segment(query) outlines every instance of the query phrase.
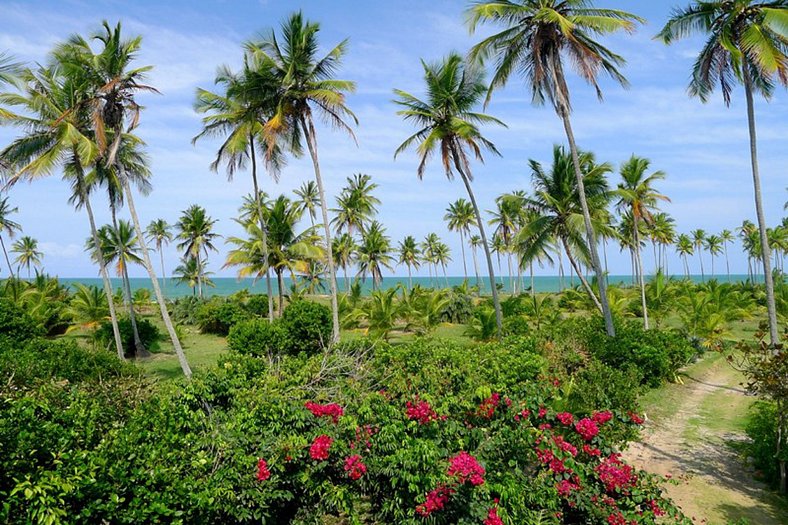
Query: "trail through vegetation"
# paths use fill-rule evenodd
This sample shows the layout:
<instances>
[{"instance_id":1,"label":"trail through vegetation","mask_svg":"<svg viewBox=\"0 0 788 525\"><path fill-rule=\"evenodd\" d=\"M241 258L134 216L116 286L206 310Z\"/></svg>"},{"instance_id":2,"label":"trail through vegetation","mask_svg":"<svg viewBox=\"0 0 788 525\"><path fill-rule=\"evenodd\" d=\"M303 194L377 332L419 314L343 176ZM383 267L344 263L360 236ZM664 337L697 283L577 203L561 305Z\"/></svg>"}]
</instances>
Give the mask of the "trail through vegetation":
<instances>
[{"instance_id":1,"label":"trail through vegetation","mask_svg":"<svg viewBox=\"0 0 788 525\"><path fill-rule=\"evenodd\" d=\"M742 376L729 365L722 356L715 354L690 367L682 376L684 384L671 385L647 395L645 408L649 419L641 442L632 444L625 454L626 459L639 468L655 473L670 476L677 482L666 487L668 493L685 513L700 523L718 524L737 523L743 519L751 525L779 525L788 523L788 507L763 484L754 479L754 475L737 454L735 444L745 439L743 427L745 422L747 409L754 399L746 395L741 385Z\"/></svg>"}]
</instances>

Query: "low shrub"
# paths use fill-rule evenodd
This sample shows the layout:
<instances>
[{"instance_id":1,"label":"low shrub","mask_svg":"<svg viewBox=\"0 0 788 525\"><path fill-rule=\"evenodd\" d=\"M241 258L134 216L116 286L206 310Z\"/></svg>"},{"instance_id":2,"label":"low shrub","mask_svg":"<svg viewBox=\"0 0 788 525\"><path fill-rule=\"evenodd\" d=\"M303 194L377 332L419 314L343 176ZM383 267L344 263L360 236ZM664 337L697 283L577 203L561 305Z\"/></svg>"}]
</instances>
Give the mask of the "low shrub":
<instances>
[{"instance_id":1,"label":"low shrub","mask_svg":"<svg viewBox=\"0 0 788 525\"><path fill-rule=\"evenodd\" d=\"M460 291L455 290L451 290L447 295L445 304L440 313L441 321L456 324L462 324L466 323L473 317L474 309L473 298L469 295Z\"/></svg>"},{"instance_id":2,"label":"low shrub","mask_svg":"<svg viewBox=\"0 0 788 525\"><path fill-rule=\"evenodd\" d=\"M243 304L243 308L252 315L257 317L264 318L268 316L268 296L264 294L255 294L248 297Z\"/></svg>"},{"instance_id":3,"label":"low shrub","mask_svg":"<svg viewBox=\"0 0 788 525\"><path fill-rule=\"evenodd\" d=\"M168 311L173 321L180 324L197 325L197 312L201 306L208 301L195 296L184 296L176 299L168 303Z\"/></svg>"},{"instance_id":4,"label":"low shrub","mask_svg":"<svg viewBox=\"0 0 788 525\"><path fill-rule=\"evenodd\" d=\"M327 306L306 300L297 300L284 308L280 322L287 335L288 340L287 349L289 353L305 352L309 355L320 351L329 344L332 332L331 310Z\"/></svg>"},{"instance_id":5,"label":"low shrub","mask_svg":"<svg viewBox=\"0 0 788 525\"><path fill-rule=\"evenodd\" d=\"M778 421L776 403L768 401L760 400L751 406L746 425L746 432L751 441L745 445L746 454L752 458L754 467L758 470L764 480L777 487L780 479L779 466L779 461L788 462L788 449L783 448L778 458L776 454L778 437Z\"/></svg>"},{"instance_id":6,"label":"low shrub","mask_svg":"<svg viewBox=\"0 0 788 525\"><path fill-rule=\"evenodd\" d=\"M43 335L43 331L39 328L34 320L21 308L9 301L4 299L0 299L0 342L12 344L22 343L35 337Z\"/></svg>"},{"instance_id":7,"label":"low shrub","mask_svg":"<svg viewBox=\"0 0 788 525\"><path fill-rule=\"evenodd\" d=\"M286 332L278 322L271 323L267 320L256 320L241 321L230 329L227 339L229 349L243 355L249 355L259 357L268 357L282 353L287 353L289 339Z\"/></svg>"},{"instance_id":8,"label":"low shrub","mask_svg":"<svg viewBox=\"0 0 788 525\"><path fill-rule=\"evenodd\" d=\"M157 344L161 339L161 333L158 327L149 320L138 316L137 315L136 320L139 338L144 347L149 350L155 349ZM120 332L123 348L129 353L135 348L134 343L134 337L132 324L128 317L118 318L118 327ZM114 344L114 336L112 326L110 321L105 321L98 328L96 334L97 341L104 347Z\"/></svg>"},{"instance_id":9,"label":"low shrub","mask_svg":"<svg viewBox=\"0 0 788 525\"><path fill-rule=\"evenodd\" d=\"M249 319L252 316L236 302L232 302L217 298L206 302L197 309L196 314L197 326L202 333L207 333L224 336L228 335L230 328L239 322Z\"/></svg>"}]
</instances>

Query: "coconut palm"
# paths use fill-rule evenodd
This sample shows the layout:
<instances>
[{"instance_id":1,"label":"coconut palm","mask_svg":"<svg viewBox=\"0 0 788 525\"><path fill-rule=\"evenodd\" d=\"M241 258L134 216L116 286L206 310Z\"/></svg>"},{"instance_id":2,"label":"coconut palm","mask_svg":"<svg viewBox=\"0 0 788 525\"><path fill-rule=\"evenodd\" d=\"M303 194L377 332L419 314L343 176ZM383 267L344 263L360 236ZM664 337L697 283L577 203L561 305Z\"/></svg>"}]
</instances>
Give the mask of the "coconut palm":
<instances>
[{"instance_id":1,"label":"coconut palm","mask_svg":"<svg viewBox=\"0 0 788 525\"><path fill-rule=\"evenodd\" d=\"M433 232L426 235L420 246L421 252L421 261L427 264L428 272L430 279L430 285L433 286L436 284L432 282L433 270L435 275L435 281L437 281L437 262L436 257L437 247L440 242L440 239L437 234Z\"/></svg>"},{"instance_id":2,"label":"coconut palm","mask_svg":"<svg viewBox=\"0 0 788 525\"><path fill-rule=\"evenodd\" d=\"M691 232L694 248L697 250L700 264L702 280L705 282L705 275L704 270L702 253L705 242L706 236L705 230L701 229L696 229Z\"/></svg>"},{"instance_id":3,"label":"coconut palm","mask_svg":"<svg viewBox=\"0 0 788 525\"><path fill-rule=\"evenodd\" d=\"M602 94L597 78L600 70L608 74L613 80L626 87L627 81L618 69L625 63L624 59L592 39L592 35L606 35L621 31L633 32L640 18L624 11L592 7L589 1L543 0L474 2L468 11L468 24L472 32L481 24L488 23L504 26L504 30L486 38L471 49L471 60L480 61L495 57L497 63L487 96L489 100L493 91L505 85L513 72L523 74L530 89L534 103L541 104L548 99L563 122L571 152L590 256L590 262L596 273L607 333L612 337L615 332L607 298L606 285L597 251L596 240L589 207L586 202L581 164L570 118L572 109L569 90L565 75L565 59L569 59L573 69L593 87L601 101Z\"/></svg>"},{"instance_id":4,"label":"coconut palm","mask_svg":"<svg viewBox=\"0 0 788 525\"><path fill-rule=\"evenodd\" d=\"M398 264L405 264L408 270L408 287L409 289L413 288L412 279L412 269L416 269L420 266L421 254L417 242L414 237L409 235L399 242L398 253Z\"/></svg>"},{"instance_id":5,"label":"coconut palm","mask_svg":"<svg viewBox=\"0 0 788 525\"><path fill-rule=\"evenodd\" d=\"M722 242L723 246L726 263L726 270L727 274L728 282L731 282L731 278L729 261L728 250L728 244L732 244L734 241L734 237L732 231L725 228L720 234L720 238Z\"/></svg>"},{"instance_id":6,"label":"coconut palm","mask_svg":"<svg viewBox=\"0 0 788 525\"><path fill-rule=\"evenodd\" d=\"M160 261L162 276L162 285L166 284L166 274L164 265L163 248L169 244L173 239L171 227L165 220L160 218L152 221L151 222L146 229L146 233L148 240L154 244L160 256Z\"/></svg>"},{"instance_id":7,"label":"coconut palm","mask_svg":"<svg viewBox=\"0 0 788 525\"><path fill-rule=\"evenodd\" d=\"M603 305L591 286L584 276L580 264L588 264L591 258L590 249L583 237L583 210L578 193L579 189L575 179L572 155L560 146L554 146L553 165L547 172L539 162L530 160L534 189L534 195L525 199L527 206L538 212L531 221L524 226L513 241L525 261L529 261L550 250L554 242L559 243L592 302L603 313ZM612 166L607 163L598 164L593 154L580 151L580 161L584 176L585 199L592 214L592 220L599 229L607 218L604 211L607 207L609 196L606 174L612 171Z\"/></svg>"},{"instance_id":8,"label":"coconut palm","mask_svg":"<svg viewBox=\"0 0 788 525\"><path fill-rule=\"evenodd\" d=\"M385 228L377 221L373 221L363 233L361 239L357 252L357 258L359 266L359 274L364 282L368 273L372 276L373 290L378 288L382 281L382 273L383 267L392 271L392 264L394 260L391 254L390 238L385 234Z\"/></svg>"},{"instance_id":9,"label":"coconut palm","mask_svg":"<svg viewBox=\"0 0 788 525\"><path fill-rule=\"evenodd\" d=\"M434 247L434 258L436 266L436 274L437 272L437 265L441 266L443 273L446 286L449 289L449 285L447 273L447 264L452 261L450 249L448 245L442 242L437 242Z\"/></svg>"},{"instance_id":10,"label":"coconut palm","mask_svg":"<svg viewBox=\"0 0 788 525\"><path fill-rule=\"evenodd\" d=\"M714 265L716 256L720 255L723 251L723 241L719 236L715 235L709 235L705 240L705 248L709 251L711 258L711 269L712 279L715 275Z\"/></svg>"},{"instance_id":11,"label":"coconut palm","mask_svg":"<svg viewBox=\"0 0 788 525\"><path fill-rule=\"evenodd\" d=\"M632 243L633 255L638 267L639 283L644 322L644 329L649 330L648 312L646 303L645 286L640 248L641 242L639 236L640 220L650 227L654 225L653 214L659 201L669 201L668 197L655 190L653 186L655 181L664 179L665 173L661 171L657 171L647 174L650 168L651 160L634 155L621 166L620 173L622 180L615 192L619 200L616 206L630 212L633 219L633 236Z\"/></svg>"},{"instance_id":12,"label":"coconut palm","mask_svg":"<svg viewBox=\"0 0 788 525\"><path fill-rule=\"evenodd\" d=\"M198 286L205 287L214 287L214 284L209 277L213 273L206 270L204 261L199 260L195 257L188 254L181 259L181 264L177 266L173 272L176 282L185 284L191 288L195 297L197 293Z\"/></svg>"},{"instance_id":13,"label":"coconut palm","mask_svg":"<svg viewBox=\"0 0 788 525\"><path fill-rule=\"evenodd\" d=\"M465 251L465 241L467 236L470 236L470 229L473 225L475 221L473 206L466 200L461 198L448 206L444 217L449 231L453 231L459 233L463 267L464 277L467 281L468 275Z\"/></svg>"},{"instance_id":14,"label":"coconut palm","mask_svg":"<svg viewBox=\"0 0 788 525\"><path fill-rule=\"evenodd\" d=\"M28 280L31 278L31 267L40 268L43 254L38 248L38 241L30 236L23 236L12 245L11 253L17 254L13 262L17 265L17 274L22 266L27 269Z\"/></svg>"},{"instance_id":15,"label":"coconut palm","mask_svg":"<svg viewBox=\"0 0 788 525\"><path fill-rule=\"evenodd\" d=\"M354 82L335 79L334 75L346 53L347 41L342 41L322 57L317 56L319 24L306 21L301 13L293 13L282 25L280 39L273 30L263 40L246 44L249 59L273 75L277 88L274 113L263 128L268 137L284 137L283 142L292 145L300 145L305 140L312 162L319 194L325 238L325 246L332 246L327 204L318 155L317 136L314 125L315 114L325 119L333 126L347 132L355 138L346 118L357 124L357 119L345 103L346 94L355 90ZM326 253L331 291L332 325L332 343L339 340L339 324L336 276L332 252L329 248Z\"/></svg>"},{"instance_id":16,"label":"coconut palm","mask_svg":"<svg viewBox=\"0 0 788 525\"><path fill-rule=\"evenodd\" d=\"M314 181L305 181L298 189L294 190L294 194L298 197L297 203L300 208L302 213L307 212L310 219L311 226L314 228L317 210L320 205L319 191Z\"/></svg>"},{"instance_id":17,"label":"coconut palm","mask_svg":"<svg viewBox=\"0 0 788 525\"><path fill-rule=\"evenodd\" d=\"M692 239L687 234L679 234L676 244L676 251L681 256L684 263L685 276L688 280L690 274L688 261L688 257L694 255L694 244Z\"/></svg>"},{"instance_id":18,"label":"coconut palm","mask_svg":"<svg viewBox=\"0 0 788 525\"><path fill-rule=\"evenodd\" d=\"M94 244L99 245L98 233L88 192L89 186L86 182L86 173L99 159L99 150L93 138L90 115L85 106L88 96L86 83L69 74L59 55L54 55L49 66L38 66L35 70L27 69L20 74L20 93L2 94L0 101L14 108L14 113L7 112L6 121L22 128L23 133L0 152L0 162L9 169L8 183L13 184L21 180L33 181L48 175L59 169L71 184L71 195L76 195L81 206L86 210ZM109 305L110 317L117 354L120 359L125 358L114 305L110 300ZM102 258L98 262L105 293L110 297L113 290Z\"/></svg>"},{"instance_id":19,"label":"coconut palm","mask_svg":"<svg viewBox=\"0 0 788 525\"><path fill-rule=\"evenodd\" d=\"M351 236L357 231L363 234L365 230L365 226L377 212L377 207L380 203L379 199L371 193L379 186L371 181L371 176L363 174L358 174L347 178L347 185L337 197L337 208L330 209L335 215L331 222L337 234L347 231Z\"/></svg>"},{"instance_id":20,"label":"coconut palm","mask_svg":"<svg viewBox=\"0 0 788 525\"><path fill-rule=\"evenodd\" d=\"M476 279L477 286L479 293L483 293L483 282L480 278L478 265L477 252L476 250L482 245L481 236L477 235L472 235L469 239L469 244L471 248L472 257Z\"/></svg>"},{"instance_id":21,"label":"coconut palm","mask_svg":"<svg viewBox=\"0 0 788 525\"><path fill-rule=\"evenodd\" d=\"M344 275L344 280L347 293L350 291L350 281L348 277L348 268L352 265L358 249L355 239L348 233L343 234L334 238L332 242L332 249L334 258L338 266L342 268Z\"/></svg>"},{"instance_id":22,"label":"coconut palm","mask_svg":"<svg viewBox=\"0 0 788 525\"><path fill-rule=\"evenodd\" d=\"M204 208L198 205L193 205L182 212L181 216L175 226L177 237L181 241L178 245L179 249L184 250L185 255L196 259L198 268L202 268L207 262L202 259L203 253L206 258L209 251L218 251L212 242L219 236L213 230L216 221L209 216ZM203 295L199 274L197 280L197 289L199 298Z\"/></svg>"},{"instance_id":23,"label":"coconut palm","mask_svg":"<svg viewBox=\"0 0 788 525\"><path fill-rule=\"evenodd\" d=\"M773 279L760 184L754 104L754 95L759 94L768 100L772 97L776 81L788 87L788 2L781 0L761 2L753 0L706 0L692 2L688 7L676 10L658 36L667 44L691 35L698 34L708 37L694 66L689 94L707 102L718 83L726 105L730 105L734 83L740 82L744 85L749 129L751 162L755 202L764 271L770 338L773 347L779 343Z\"/></svg>"},{"instance_id":24,"label":"coconut palm","mask_svg":"<svg viewBox=\"0 0 788 525\"><path fill-rule=\"evenodd\" d=\"M69 316L74 325L68 330L79 328L94 330L109 317L109 311L106 297L101 289L95 286L89 286L79 283L75 283L75 290L64 313Z\"/></svg>"},{"instance_id":25,"label":"coconut palm","mask_svg":"<svg viewBox=\"0 0 788 525\"><path fill-rule=\"evenodd\" d=\"M500 196L495 200L496 204L496 210L488 210L488 214L492 217L488 222L489 225L495 225L494 235L498 235L503 243L507 256L509 280L510 284L509 287L512 293L517 293L514 278L514 273L512 263L512 253L514 252L513 239L516 233L517 224L521 214L522 207L521 203L522 199L513 195L509 198L504 198Z\"/></svg>"},{"instance_id":26,"label":"coconut palm","mask_svg":"<svg viewBox=\"0 0 788 525\"><path fill-rule=\"evenodd\" d=\"M676 233L675 228L675 220L664 212L660 212L653 215L653 222L649 228L649 234L656 249L656 271L662 270L667 275L669 275L667 252L667 248L675 242Z\"/></svg>"},{"instance_id":27,"label":"coconut palm","mask_svg":"<svg viewBox=\"0 0 788 525\"><path fill-rule=\"evenodd\" d=\"M395 157L415 145L419 160L417 174L420 180L423 176L429 159L437 148L440 152L440 160L447 178L452 180L456 171L462 180L473 208L486 257L496 320L498 337L502 333L502 318L491 255L482 218L471 185L473 178L470 163L469 152L483 163L482 149L486 149L495 155L500 155L494 144L481 135L479 124L504 125L499 119L474 111L485 91L482 71L465 63L459 55L453 53L437 64L422 62L427 95L426 102L402 90L394 90L398 98L395 103L404 108L397 113L407 121L415 122L419 130L403 142L395 152Z\"/></svg>"},{"instance_id":28,"label":"coconut palm","mask_svg":"<svg viewBox=\"0 0 788 525\"><path fill-rule=\"evenodd\" d=\"M21 230L21 225L15 221L11 220L10 215L18 212L18 207L11 207L8 197L0 197L0 246L2 248L6 263L8 267L10 276L13 278L14 274L5 244L3 240L3 234L6 234L9 238L13 238L16 232Z\"/></svg>"}]
</instances>

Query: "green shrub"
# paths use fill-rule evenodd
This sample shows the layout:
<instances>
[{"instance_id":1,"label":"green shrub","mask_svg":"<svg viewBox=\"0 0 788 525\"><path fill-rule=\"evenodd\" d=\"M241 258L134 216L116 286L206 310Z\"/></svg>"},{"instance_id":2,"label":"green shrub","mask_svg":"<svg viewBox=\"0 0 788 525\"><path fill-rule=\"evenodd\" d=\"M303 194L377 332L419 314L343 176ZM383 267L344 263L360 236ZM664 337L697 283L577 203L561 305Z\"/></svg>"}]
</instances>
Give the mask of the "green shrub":
<instances>
[{"instance_id":1,"label":"green shrub","mask_svg":"<svg viewBox=\"0 0 788 525\"><path fill-rule=\"evenodd\" d=\"M287 333L278 322L271 323L267 320L250 320L240 322L231 328L227 338L228 348L243 355L250 355L258 357L271 356L288 352L288 340Z\"/></svg>"},{"instance_id":2,"label":"green shrub","mask_svg":"<svg viewBox=\"0 0 788 525\"><path fill-rule=\"evenodd\" d=\"M451 290L446 297L446 302L441 311L440 317L442 322L446 322L456 324L462 324L466 323L473 317L474 309L473 299L470 295L455 290Z\"/></svg>"},{"instance_id":3,"label":"green shrub","mask_svg":"<svg viewBox=\"0 0 788 525\"><path fill-rule=\"evenodd\" d=\"M141 317L137 316L136 321L139 337L142 344L147 350L155 349L157 344L161 339L161 333L158 327L149 320ZM128 317L123 317L118 320L118 326L120 333L123 347L129 354L134 347L134 337L132 324ZM102 346L106 347L113 344L114 338L111 322L106 320L99 327L96 333L96 337Z\"/></svg>"},{"instance_id":4,"label":"green shrub","mask_svg":"<svg viewBox=\"0 0 788 525\"><path fill-rule=\"evenodd\" d=\"M230 328L239 322L249 319L252 316L246 311L236 302L227 301L222 299L216 299L203 303L196 311L197 325L202 333L207 333L225 336L229 333Z\"/></svg>"},{"instance_id":5,"label":"green shrub","mask_svg":"<svg viewBox=\"0 0 788 525\"><path fill-rule=\"evenodd\" d=\"M182 324L196 325L198 320L197 313L201 306L209 301L195 296L184 296L169 302L168 307L169 314L174 322Z\"/></svg>"},{"instance_id":6,"label":"green shrub","mask_svg":"<svg viewBox=\"0 0 788 525\"><path fill-rule=\"evenodd\" d=\"M43 332L31 317L21 308L11 302L4 299L0 299L0 341L16 344L22 343L38 336L43 335Z\"/></svg>"},{"instance_id":7,"label":"green shrub","mask_svg":"<svg viewBox=\"0 0 788 525\"><path fill-rule=\"evenodd\" d=\"M243 308L252 315L258 317L268 317L268 296L265 294L255 294L249 296L243 304Z\"/></svg>"},{"instance_id":8,"label":"green shrub","mask_svg":"<svg viewBox=\"0 0 788 525\"><path fill-rule=\"evenodd\" d=\"M308 300L298 300L285 307L280 322L287 335L288 343L287 347L289 352L296 353L303 351L309 354L315 353L320 351L329 344L332 332L331 310L326 306Z\"/></svg>"},{"instance_id":9,"label":"green shrub","mask_svg":"<svg viewBox=\"0 0 788 525\"><path fill-rule=\"evenodd\" d=\"M746 426L746 432L751 441L746 446L747 455L753 459L755 468L760 472L766 481L777 486L780 478L778 465L780 460L788 462L788 450L783 449L779 458L775 454L778 437L777 427L778 423L776 403L761 400L753 404L750 410Z\"/></svg>"}]
</instances>

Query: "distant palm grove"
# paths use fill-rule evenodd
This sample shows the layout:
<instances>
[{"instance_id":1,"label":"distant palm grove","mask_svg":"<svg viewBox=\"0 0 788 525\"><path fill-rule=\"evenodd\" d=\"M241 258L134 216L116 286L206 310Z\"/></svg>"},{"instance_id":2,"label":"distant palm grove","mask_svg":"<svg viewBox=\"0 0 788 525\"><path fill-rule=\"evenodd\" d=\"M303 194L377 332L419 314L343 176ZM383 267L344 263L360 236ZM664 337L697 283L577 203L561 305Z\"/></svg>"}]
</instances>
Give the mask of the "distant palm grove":
<instances>
[{"instance_id":1,"label":"distant palm grove","mask_svg":"<svg viewBox=\"0 0 788 525\"><path fill-rule=\"evenodd\" d=\"M337 195L326 192L325 134L337 133L354 143L359 120L347 100L358 86L343 76L343 59L353 51L349 41L326 42L317 23L299 11L241 45L239 69L218 65L214 84L197 89L193 105L202 127L183 147L219 144L208 167L219 176L247 179L250 192L237 196L237 235L221 236L210 207L198 201L179 211L176 223L140 213L137 203L156 189L147 145L138 135L147 114L138 96L160 93L147 79L154 66L140 63L144 36L129 35L121 22L99 22L94 33L64 38L35 63L19 63L12 48L0 54L0 124L15 135L0 151L0 316L0 440L11 452L0 453L0 519L7 523L572 523L692 523L661 489L661 478L628 467L618 452L639 435L639 394L680 379L680 370L710 350L727 351L748 380L747 391L766 401L757 408L764 426L754 460L768 481L786 492L788 365L781 343L788 314L784 261L788 255L788 218L768 224L763 199L788 200L785 195L762 195L754 98L768 99L788 85L788 1L696 1L675 10L655 38L667 45L692 36L702 36L687 93L703 104L718 92L727 106L744 90L751 170L740 184L754 195L752 214L735 229L708 231L676 222L662 207L672 199L660 186L669 175L644 152L604 160L576 140L573 98L582 85L603 100L602 85L628 86L625 58L602 41L610 35L635 33L646 21L633 13L597 7L588 0L495 0L467 2L463 16L471 34L484 33L470 49L421 58L422 83L415 89L391 88L397 115L412 131L390 138L393 163L411 159L414 182L439 174L463 187L463 197L445 204L444 221L423 237L392 238L377 213L387 197L372 173L350 173ZM84 254L98 270L103 286L67 286L44 272L45 250L19 224L15 187L51 176L63 177L62 198L86 217ZM502 155L487 130L507 127L506 117L487 113L488 105L506 85L523 91L561 125L565 138L551 149L519 160L531 182L483 203L476 197L480 167L488 157ZM214 265L262 283L266 293L210 298ZM174 375L186 378L171 390L145 381L132 363L157 367L160 338L173 355ZM288 180L288 160L310 159L311 179L284 194L275 188ZM607 255L613 250L630 255L632 284L610 281ZM534 274L545 267L558 274L559 293L537 293ZM732 279L730 253L746 254L747 280ZM151 289L132 289L129 267L144 267ZM173 300L162 293L167 281L187 286L192 295ZM383 286L384 274L399 271L406 276L396 288ZM462 285L450 286L447 267L462 266ZM165 265L167 248L180 254L178 265ZM416 273L428 274L429 286L413 283ZM98 207L111 218L108 224L96 223ZM669 255L679 255L681 268L669 268ZM461 342L429 338L439 332ZM445 240L458 238L458 254Z\"/></svg>"}]
</instances>

